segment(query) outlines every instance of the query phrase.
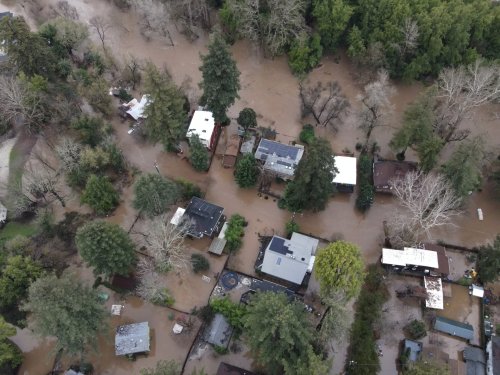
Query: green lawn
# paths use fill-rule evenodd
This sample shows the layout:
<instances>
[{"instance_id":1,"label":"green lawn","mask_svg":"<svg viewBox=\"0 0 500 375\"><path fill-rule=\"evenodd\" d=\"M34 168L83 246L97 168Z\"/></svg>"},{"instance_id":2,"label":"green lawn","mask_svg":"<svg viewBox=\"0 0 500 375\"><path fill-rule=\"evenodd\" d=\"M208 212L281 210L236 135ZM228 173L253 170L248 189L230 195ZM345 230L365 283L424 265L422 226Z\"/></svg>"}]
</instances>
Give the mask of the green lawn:
<instances>
[{"instance_id":1,"label":"green lawn","mask_svg":"<svg viewBox=\"0 0 500 375\"><path fill-rule=\"evenodd\" d=\"M3 229L0 229L0 243L5 242L13 238L18 235L26 236L30 236L36 233L37 230L35 226L31 224L26 224L14 222L8 222Z\"/></svg>"}]
</instances>

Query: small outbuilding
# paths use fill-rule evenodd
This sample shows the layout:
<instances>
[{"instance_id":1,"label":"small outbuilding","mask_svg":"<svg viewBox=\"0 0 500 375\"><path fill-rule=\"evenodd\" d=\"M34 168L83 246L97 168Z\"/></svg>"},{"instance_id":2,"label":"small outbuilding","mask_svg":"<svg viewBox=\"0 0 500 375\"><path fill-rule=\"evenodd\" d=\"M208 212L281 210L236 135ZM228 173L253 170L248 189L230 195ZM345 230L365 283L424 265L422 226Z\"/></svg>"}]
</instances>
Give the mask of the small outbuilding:
<instances>
[{"instance_id":1,"label":"small outbuilding","mask_svg":"<svg viewBox=\"0 0 500 375\"><path fill-rule=\"evenodd\" d=\"M357 178L357 160L355 157L345 156L335 156L334 159L337 172L333 178L333 182L336 186L338 191L343 192L347 192L352 193L356 184Z\"/></svg>"},{"instance_id":2,"label":"small outbuilding","mask_svg":"<svg viewBox=\"0 0 500 375\"><path fill-rule=\"evenodd\" d=\"M6 207L0 202L0 228L6 222L7 218L7 212L8 212Z\"/></svg>"},{"instance_id":3,"label":"small outbuilding","mask_svg":"<svg viewBox=\"0 0 500 375\"><path fill-rule=\"evenodd\" d=\"M137 354L140 353L145 353L150 351L150 330L148 322L143 322L119 326L116 328L115 343L115 353L117 356Z\"/></svg>"},{"instance_id":4,"label":"small outbuilding","mask_svg":"<svg viewBox=\"0 0 500 375\"><path fill-rule=\"evenodd\" d=\"M417 164L413 162L390 160L379 160L374 162L373 167L373 179L375 191L379 193L387 193L392 194L391 180L398 178L404 177L408 173L417 170Z\"/></svg>"},{"instance_id":5,"label":"small outbuilding","mask_svg":"<svg viewBox=\"0 0 500 375\"><path fill-rule=\"evenodd\" d=\"M228 346L230 338L232 334L233 330L231 326L223 315L219 313L216 313L211 323L207 328L204 334L205 341L213 345L226 348Z\"/></svg>"},{"instance_id":6,"label":"small outbuilding","mask_svg":"<svg viewBox=\"0 0 500 375\"><path fill-rule=\"evenodd\" d=\"M235 166L239 150L241 139L238 135L233 135L229 137L223 157L222 164L224 168L231 168Z\"/></svg>"},{"instance_id":7,"label":"small outbuilding","mask_svg":"<svg viewBox=\"0 0 500 375\"><path fill-rule=\"evenodd\" d=\"M474 331L473 327L469 324L460 322L443 317L438 316L435 320L434 325L434 329L441 332L457 337L462 338L466 340L471 340L474 336Z\"/></svg>"},{"instance_id":8,"label":"small outbuilding","mask_svg":"<svg viewBox=\"0 0 500 375\"><path fill-rule=\"evenodd\" d=\"M463 357L466 363L466 375L486 375L486 358L485 354L483 350L478 348L469 346L464 349L463 353Z\"/></svg>"},{"instance_id":9,"label":"small outbuilding","mask_svg":"<svg viewBox=\"0 0 500 375\"><path fill-rule=\"evenodd\" d=\"M222 361L219 365L216 375L255 375L253 372L234 366L223 362Z\"/></svg>"},{"instance_id":10,"label":"small outbuilding","mask_svg":"<svg viewBox=\"0 0 500 375\"><path fill-rule=\"evenodd\" d=\"M135 120L137 121L137 120L146 118L145 114L144 113L145 108L150 101L149 95L143 95L140 101L136 100L135 98L128 102L129 103L124 104L124 108L126 109L126 113Z\"/></svg>"},{"instance_id":11,"label":"small outbuilding","mask_svg":"<svg viewBox=\"0 0 500 375\"><path fill-rule=\"evenodd\" d=\"M420 359L421 351L422 353L423 344L420 342L408 339L405 339L403 349L405 354L406 354L409 361L414 362L418 361Z\"/></svg>"}]
</instances>

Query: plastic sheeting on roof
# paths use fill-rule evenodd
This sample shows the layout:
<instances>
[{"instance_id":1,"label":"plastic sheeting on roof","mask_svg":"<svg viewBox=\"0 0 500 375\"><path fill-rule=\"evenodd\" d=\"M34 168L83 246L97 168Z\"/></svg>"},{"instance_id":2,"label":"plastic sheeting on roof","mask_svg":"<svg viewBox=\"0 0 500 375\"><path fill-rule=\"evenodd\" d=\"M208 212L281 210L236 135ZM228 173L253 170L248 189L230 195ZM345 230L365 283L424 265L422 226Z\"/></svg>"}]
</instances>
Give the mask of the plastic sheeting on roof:
<instances>
[{"instance_id":1,"label":"plastic sheeting on roof","mask_svg":"<svg viewBox=\"0 0 500 375\"><path fill-rule=\"evenodd\" d=\"M405 246L404 250L399 250L383 248L382 251L382 263L385 264L399 266L417 266L434 268L438 268L439 266L437 253L434 251L422 249L412 248L406 248Z\"/></svg>"},{"instance_id":2,"label":"plastic sheeting on roof","mask_svg":"<svg viewBox=\"0 0 500 375\"><path fill-rule=\"evenodd\" d=\"M338 171L333 179L333 183L351 185L356 185L357 173L357 161L355 157L341 156L334 156L335 166Z\"/></svg>"}]
</instances>

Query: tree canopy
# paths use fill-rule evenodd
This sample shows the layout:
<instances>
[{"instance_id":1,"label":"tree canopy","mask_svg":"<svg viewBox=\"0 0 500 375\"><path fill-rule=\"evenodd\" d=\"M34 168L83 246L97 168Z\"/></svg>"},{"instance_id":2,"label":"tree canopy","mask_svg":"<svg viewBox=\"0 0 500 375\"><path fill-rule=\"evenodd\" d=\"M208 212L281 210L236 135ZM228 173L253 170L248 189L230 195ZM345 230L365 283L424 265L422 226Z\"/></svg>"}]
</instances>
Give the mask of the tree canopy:
<instances>
[{"instance_id":1,"label":"tree canopy","mask_svg":"<svg viewBox=\"0 0 500 375\"><path fill-rule=\"evenodd\" d=\"M499 278L500 274L500 235L497 235L493 243L480 247L478 254L477 264L479 276L482 282L485 283L495 282Z\"/></svg>"},{"instance_id":2,"label":"tree canopy","mask_svg":"<svg viewBox=\"0 0 500 375\"><path fill-rule=\"evenodd\" d=\"M162 360L157 362L155 368L145 368L140 371L140 375L180 375L182 371L181 365L177 362L173 360Z\"/></svg>"},{"instance_id":3,"label":"tree canopy","mask_svg":"<svg viewBox=\"0 0 500 375\"><path fill-rule=\"evenodd\" d=\"M324 209L331 195L335 191L333 183L333 179L337 171L335 167L332 149L328 141L322 138L316 138L306 150L305 154L300 161L294 173L294 180L287 185L283 199L286 208L291 211L299 211L306 210L319 211Z\"/></svg>"},{"instance_id":4,"label":"tree canopy","mask_svg":"<svg viewBox=\"0 0 500 375\"><path fill-rule=\"evenodd\" d=\"M187 112L185 108L186 101L184 96L180 89L176 86L169 74L165 71L159 71L157 67L151 63L147 63L145 69L144 92L149 95L149 100L144 112L146 118L144 123L147 136L153 141L162 143L167 150L172 150L185 131L185 126L187 119Z\"/></svg>"},{"instance_id":5,"label":"tree canopy","mask_svg":"<svg viewBox=\"0 0 500 375\"><path fill-rule=\"evenodd\" d=\"M65 273L58 279L54 274L37 279L30 287L27 302L22 308L31 312L34 332L44 337L56 337L55 351L62 350L70 355L80 355L91 347L96 347L98 335L106 330L107 325L105 320L108 315L101 300L99 299L97 291L82 283L73 275Z\"/></svg>"},{"instance_id":6,"label":"tree canopy","mask_svg":"<svg viewBox=\"0 0 500 375\"><path fill-rule=\"evenodd\" d=\"M246 130L249 128L258 126L257 125L257 121L256 112L251 108L244 108L244 109L240 111L237 120L238 124L240 125Z\"/></svg>"},{"instance_id":7,"label":"tree canopy","mask_svg":"<svg viewBox=\"0 0 500 375\"><path fill-rule=\"evenodd\" d=\"M126 232L118 225L99 220L90 222L79 228L75 237L76 244L81 256L90 266L94 267L94 273L97 275L103 274L109 276L115 274L128 275L132 265L136 262L136 257L134 245Z\"/></svg>"},{"instance_id":8,"label":"tree canopy","mask_svg":"<svg viewBox=\"0 0 500 375\"><path fill-rule=\"evenodd\" d=\"M284 293L265 292L256 294L251 300L247 308L247 312L244 318L244 332L247 342L257 361L270 375L284 374L300 374L299 369L309 368L308 373L320 375L327 375L330 363L324 360L313 351L312 344L314 333L303 305L298 302L291 302Z\"/></svg>"},{"instance_id":9,"label":"tree canopy","mask_svg":"<svg viewBox=\"0 0 500 375\"><path fill-rule=\"evenodd\" d=\"M240 88L240 83L239 79L240 73L226 43L220 33L216 33L212 34L208 48L208 55L201 56L202 62L200 69L202 73L202 82L198 85L204 91L200 101L212 111L216 122L223 123L227 121L227 109L234 103L236 98L239 98L238 92Z\"/></svg>"},{"instance_id":10,"label":"tree canopy","mask_svg":"<svg viewBox=\"0 0 500 375\"><path fill-rule=\"evenodd\" d=\"M7 323L0 314L0 373L5 374L15 374L14 370L22 363L23 359L22 353L8 338L15 335L16 331L15 327Z\"/></svg>"},{"instance_id":11,"label":"tree canopy","mask_svg":"<svg viewBox=\"0 0 500 375\"><path fill-rule=\"evenodd\" d=\"M246 188L254 186L258 180L259 172L257 161L254 156L255 155L251 154L246 154L242 157L241 157L236 166L235 175L235 179L239 187Z\"/></svg>"},{"instance_id":12,"label":"tree canopy","mask_svg":"<svg viewBox=\"0 0 500 375\"><path fill-rule=\"evenodd\" d=\"M81 197L81 202L87 204L94 209L97 214L102 215L110 213L117 205L119 201L119 197L118 194L109 180L104 176L91 175L88 179L86 183L85 189Z\"/></svg>"},{"instance_id":13,"label":"tree canopy","mask_svg":"<svg viewBox=\"0 0 500 375\"><path fill-rule=\"evenodd\" d=\"M141 176L134 186L134 196L133 207L143 213L150 217L156 216L161 214L168 210L168 207L176 202L180 197L180 192L178 184L157 174L150 173Z\"/></svg>"},{"instance_id":14,"label":"tree canopy","mask_svg":"<svg viewBox=\"0 0 500 375\"><path fill-rule=\"evenodd\" d=\"M344 296L348 299L355 297L359 294L364 278L364 264L358 247L350 243L343 241L337 241L320 250L317 255L314 268L314 272L320 284L322 296L336 295L340 295Z\"/></svg>"},{"instance_id":15,"label":"tree canopy","mask_svg":"<svg viewBox=\"0 0 500 375\"><path fill-rule=\"evenodd\" d=\"M193 167L198 171L207 171L209 164L209 156L207 150L205 146L201 141L197 134L193 134L189 139L190 145L190 161Z\"/></svg>"}]
</instances>

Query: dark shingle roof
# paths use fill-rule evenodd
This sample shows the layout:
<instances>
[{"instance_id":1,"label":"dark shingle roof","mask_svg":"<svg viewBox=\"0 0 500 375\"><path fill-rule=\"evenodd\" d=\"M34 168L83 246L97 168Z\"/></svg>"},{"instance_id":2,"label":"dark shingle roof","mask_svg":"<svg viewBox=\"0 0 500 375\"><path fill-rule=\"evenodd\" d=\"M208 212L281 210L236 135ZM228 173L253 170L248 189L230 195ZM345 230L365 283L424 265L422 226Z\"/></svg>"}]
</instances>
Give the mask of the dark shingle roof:
<instances>
[{"instance_id":1,"label":"dark shingle roof","mask_svg":"<svg viewBox=\"0 0 500 375\"><path fill-rule=\"evenodd\" d=\"M222 362L219 365L216 375L256 375L250 371Z\"/></svg>"},{"instance_id":2,"label":"dark shingle roof","mask_svg":"<svg viewBox=\"0 0 500 375\"><path fill-rule=\"evenodd\" d=\"M434 329L455 336L463 338L468 340L472 339L474 335L474 331L472 326L468 324L437 316L434 325Z\"/></svg>"},{"instance_id":3,"label":"dark shingle roof","mask_svg":"<svg viewBox=\"0 0 500 375\"><path fill-rule=\"evenodd\" d=\"M485 375L486 371L485 370L485 366L486 360L484 351L478 348L472 347L466 347L463 352L463 356L466 362L466 375Z\"/></svg>"},{"instance_id":4,"label":"dark shingle roof","mask_svg":"<svg viewBox=\"0 0 500 375\"><path fill-rule=\"evenodd\" d=\"M211 236L217 229L217 225L222 215L223 209L222 207L215 205L197 197L193 197L187 207L184 214L185 217L192 221L192 226L190 229L190 234L196 237L203 237L204 235Z\"/></svg>"}]
</instances>

